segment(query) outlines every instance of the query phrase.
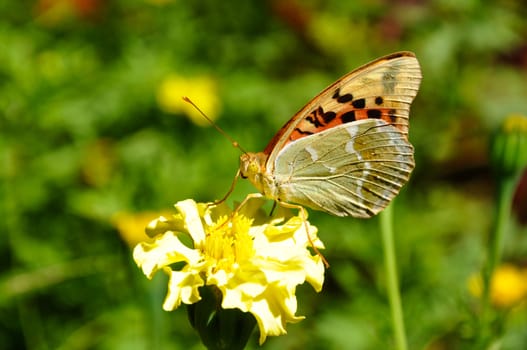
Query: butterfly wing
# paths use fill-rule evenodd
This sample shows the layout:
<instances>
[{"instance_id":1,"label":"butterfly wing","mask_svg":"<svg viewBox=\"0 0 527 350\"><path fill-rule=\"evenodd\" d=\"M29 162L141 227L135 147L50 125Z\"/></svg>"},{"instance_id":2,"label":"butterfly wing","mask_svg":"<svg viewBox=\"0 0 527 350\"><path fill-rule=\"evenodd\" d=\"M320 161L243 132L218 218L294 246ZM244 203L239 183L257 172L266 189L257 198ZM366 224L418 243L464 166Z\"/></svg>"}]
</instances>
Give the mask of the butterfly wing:
<instances>
[{"instance_id":1,"label":"butterfly wing","mask_svg":"<svg viewBox=\"0 0 527 350\"><path fill-rule=\"evenodd\" d=\"M378 59L357 69L343 77L323 91L298 112L274 137L262 153L245 153L241 156L240 175L247 178L266 196L275 200L303 205L339 216L369 217L381 211L395 196L407 181L414 166L413 147L408 141L408 122L410 105L417 93L421 79L420 67L414 54L409 52L399 52Z\"/></svg>"},{"instance_id":2,"label":"butterfly wing","mask_svg":"<svg viewBox=\"0 0 527 350\"><path fill-rule=\"evenodd\" d=\"M300 204L338 216L370 217L382 210L395 196L407 181L414 167L413 148L404 135L396 126L377 119L363 119L354 123L341 125L297 140L287 145L276 158L274 180L277 191L277 200Z\"/></svg>"},{"instance_id":3,"label":"butterfly wing","mask_svg":"<svg viewBox=\"0 0 527 350\"><path fill-rule=\"evenodd\" d=\"M398 52L378 59L359 68L346 75L324 90L297 113L274 137L262 153L269 155L267 171L273 173L273 161L285 146L294 141L343 124L365 119L380 119L394 126L406 137L408 132L408 121L410 105L417 93L421 79L421 74L419 64L414 54L410 52Z\"/></svg>"}]
</instances>

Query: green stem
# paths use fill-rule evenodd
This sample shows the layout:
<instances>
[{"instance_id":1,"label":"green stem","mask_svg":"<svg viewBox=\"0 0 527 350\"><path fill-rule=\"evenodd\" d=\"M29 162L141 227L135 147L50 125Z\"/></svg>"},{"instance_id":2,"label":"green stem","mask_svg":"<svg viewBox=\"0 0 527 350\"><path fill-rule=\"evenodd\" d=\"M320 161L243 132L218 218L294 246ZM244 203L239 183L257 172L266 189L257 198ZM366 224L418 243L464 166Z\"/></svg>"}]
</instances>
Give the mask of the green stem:
<instances>
[{"instance_id":1,"label":"green stem","mask_svg":"<svg viewBox=\"0 0 527 350\"><path fill-rule=\"evenodd\" d=\"M481 314L481 320L483 323L483 340L491 338L490 323L492 322L491 307L491 284L493 273L500 262L502 254L504 237L511 214L511 205L517 182L515 177L506 178L499 182L498 186L495 216L492 229L489 236L487 261L483 269L483 294Z\"/></svg>"},{"instance_id":2,"label":"green stem","mask_svg":"<svg viewBox=\"0 0 527 350\"><path fill-rule=\"evenodd\" d=\"M385 268L387 277L387 281L388 295L391 311L393 332L397 350L407 350L407 343L400 295L399 291L395 253L393 225L393 212L390 204L381 214L380 218L384 255Z\"/></svg>"},{"instance_id":3,"label":"green stem","mask_svg":"<svg viewBox=\"0 0 527 350\"><path fill-rule=\"evenodd\" d=\"M503 247L503 242L505 233L511 214L511 205L516 185L516 181L513 179L506 179L500 183L498 190L497 204L495 221L489 238L487 263L484 274L484 280L485 300L487 303L490 293L490 284L492 275L496 267L500 263Z\"/></svg>"}]
</instances>

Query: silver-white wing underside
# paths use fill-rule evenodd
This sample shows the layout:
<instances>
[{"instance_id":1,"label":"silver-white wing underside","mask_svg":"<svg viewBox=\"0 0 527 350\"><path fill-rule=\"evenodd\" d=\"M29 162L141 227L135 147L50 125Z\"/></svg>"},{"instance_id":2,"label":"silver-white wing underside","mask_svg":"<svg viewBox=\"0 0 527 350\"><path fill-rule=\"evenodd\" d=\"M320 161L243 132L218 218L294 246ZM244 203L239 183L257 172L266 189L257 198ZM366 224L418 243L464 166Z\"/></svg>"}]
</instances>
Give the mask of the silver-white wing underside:
<instances>
[{"instance_id":1,"label":"silver-white wing underside","mask_svg":"<svg viewBox=\"0 0 527 350\"><path fill-rule=\"evenodd\" d=\"M268 169L268 173L274 174L274 183L276 187L277 199L281 201L295 203L338 216L370 217L383 210L397 194L402 186L407 182L414 167L413 148L401 131L382 120L374 119L364 119L336 127L305 137L287 145L278 154L274 164L268 164L275 169Z\"/></svg>"}]
</instances>

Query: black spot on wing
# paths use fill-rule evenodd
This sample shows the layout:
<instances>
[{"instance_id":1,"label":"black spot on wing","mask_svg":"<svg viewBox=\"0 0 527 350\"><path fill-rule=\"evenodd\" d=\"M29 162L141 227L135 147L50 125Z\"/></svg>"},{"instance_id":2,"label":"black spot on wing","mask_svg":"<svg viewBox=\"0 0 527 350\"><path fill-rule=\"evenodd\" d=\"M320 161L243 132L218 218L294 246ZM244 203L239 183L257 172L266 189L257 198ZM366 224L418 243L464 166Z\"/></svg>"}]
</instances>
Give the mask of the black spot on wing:
<instances>
[{"instance_id":1,"label":"black spot on wing","mask_svg":"<svg viewBox=\"0 0 527 350\"><path fill-rule=\"evenodd\" d=\"M383 102L383 98L380 96L379 96L375 98L375 104L377 105L381 105Z\"/></svg>"},{"instance_id":2,"label":"black spot on wing","mask_svg":"<svg viewBox=\"0 0 527 350\"><path fill-rule=\"evenodd\" d=\"M340 88L337 88L334 93L332 97L333 99L337 99L340 95Z\"/></svg>"},{"instance_id":3,"label":"black spot on wing","mask_svg":"<svg viewBox=\"0 0 527 350\"><path fill-rule=\"evenodd\" d=\"M353 100L353 95L349 93L342 95L340 95L340 88L337 88L334 93L332 97L334 99L339 103L345 103Z\"/></svg>"},{"instance_id":4,"label":"black spot on wing","mask_svg":"<svg viewBox=\"0 0 527 350\"><path fill-rule=\"evenodd\" d=\"M295 127L295 131L301 134L306 135L312 135L313 133L313 132L301 130L301 129L297 127L296 129Z\"/></svg>"},{"instance_id":5,"label":"black spot on wing","mask_svg":"<svg viewBox=\"0 0 527 350\"><path fill-rule=\"evenodd\" d=\"M322 117L325 123L327 124L329 123L336 117L336 113L332 111L330 111L323 114L322 113Z\"/></svg>"},{"instance_id":6,"label":"black spot on wing","mask_svg":"<svg viewBox=\"0 0 527 350\"><path fill-rule=\"evenodd\" d=\"M337 102L341 103L345 103L353 100L353 95L348 93L348 94L343 95L338 97L337 100Z\"/></svg>"},{"instance_id":7,"label":"black spot on wing","mask_svg":"<svg viewBox=\"0 0 527 350\"><path fill-rule=\"evenodd\" d=\"M318 127L322 126L322 125L316 116L316 112L311 113L313 114L308 115L305 119L306 120L316 127L318 128Z\"/></svg>"},{"instance_id":8,"label":"black spot on wing","mask_svg":"<svg viewBox=\"0 0 527 350\"><path fill-rule=\"evenodd\" d=\"M364 98L360 98L360 99L355 100L351 103L354 108L361 109L365 107L365 100Z\"/></svg>"},{"instance_id":9,"label":"black spot on wing","mask_svg":"<svg viewBox=\"0 0 527 350\"><path fill-rule=\"evenodd\" d=\"M355 111L349 111L345 113L341 116L341 121L344 123L352 122L356 120Z\"/></svg>"},{"instance_id":10,"label":"black spot on wing","mask_svg":"<svg viewBox=\"0 0 527 350\"><path fill-rule=\"evenodd\" d=\"M379 110L375 109L370 109L372 110L367 110L367 114L368 118L378 119L381 118L382 114L383 113Z\"/></svg>"},{"instance_id":11,"label":"black spot on wing","mask_svg":"<svg viewBox=\"0 0 527 350\"><path fill-rule=\"evenodd\" d=\"M397 120L396 111L395 109L392 109L388 111L388 115L392 123L396 123Z\"/></svg>"}]
</instances>

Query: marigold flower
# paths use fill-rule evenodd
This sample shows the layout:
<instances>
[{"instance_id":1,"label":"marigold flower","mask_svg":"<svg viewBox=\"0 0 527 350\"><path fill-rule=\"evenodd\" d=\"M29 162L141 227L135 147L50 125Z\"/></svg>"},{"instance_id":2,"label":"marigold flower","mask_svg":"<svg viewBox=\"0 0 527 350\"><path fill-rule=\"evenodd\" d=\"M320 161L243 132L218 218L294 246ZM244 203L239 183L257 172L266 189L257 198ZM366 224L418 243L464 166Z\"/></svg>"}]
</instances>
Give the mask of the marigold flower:
<instances>
[{"instance_id":1,"label":"marigold flower","mask_svg":"<svg viewBox=\"0 0 527 350\"><path fill-rule=\"evenodd\" d=\"M491 280L490 291L490 296L492 304L498 307L504 308L513 306L523 300L527 297L527 271L510 264L503 264L495 270ZM478 276L472 276L469 280L469 290L471 294L477 297L481 297L482 293L482 279Z\"/></svg>"},{"instance_id":2,"label":"marigold flower","mask_svg":"<svg viewBox=\"0 0 527 350\"><path fill-rule=\"evenodd\" d=\"M267 336L286 334L285 324L301 321L304 317L295 315L297 309L296 286L308 281L317 292L321 290L324 277L324 267L321 257L308 249L311 244L305 229L308 228L311 240L317 248L323 248L323 243L316 237L317 229L298 216L284 215L290 211L278 207L273 216L268 216L261 208L264 200L250 197L243 206L232 212L225 204L212 207L189 199L176 204L177 214L170 217L161 217L148 224L147 233L155 240L138 244L134 250L134 259L147 277L151 278L157 271L162 270L170 276L168 291L163 307L167 311L176 309L181 303L192 304L201 300L199 288L203 286L213 286L221 292L221 308L226 309L238 309L252 314L256 319L260 332L260 345L264 342Z\"/></svg>"}]
</instances>

